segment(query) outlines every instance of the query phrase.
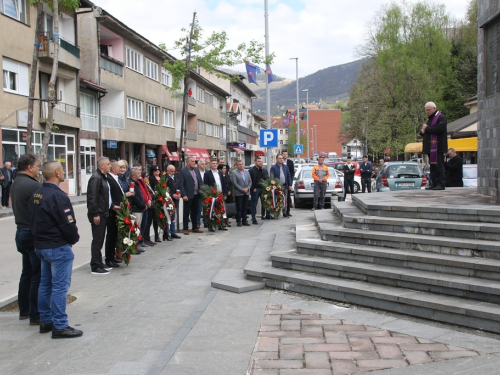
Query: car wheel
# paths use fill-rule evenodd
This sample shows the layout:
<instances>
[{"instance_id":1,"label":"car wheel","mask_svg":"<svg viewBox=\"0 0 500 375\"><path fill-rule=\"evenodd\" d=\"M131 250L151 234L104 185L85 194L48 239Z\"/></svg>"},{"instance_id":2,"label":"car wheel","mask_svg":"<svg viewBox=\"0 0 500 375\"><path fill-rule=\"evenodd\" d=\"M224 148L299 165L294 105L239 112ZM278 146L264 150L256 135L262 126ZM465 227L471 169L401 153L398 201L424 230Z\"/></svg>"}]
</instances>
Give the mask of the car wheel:
<instances>
[{"instance_id":1,"label":"car wheel","mask_svg":"<svg viewBox=\"0 0 500 375\"><path fill-rule=\"evenodd\" d=\"M354 193L357 194L360 190L360 185L356 182L354 182Z\"/></svg>"}]
</instances>

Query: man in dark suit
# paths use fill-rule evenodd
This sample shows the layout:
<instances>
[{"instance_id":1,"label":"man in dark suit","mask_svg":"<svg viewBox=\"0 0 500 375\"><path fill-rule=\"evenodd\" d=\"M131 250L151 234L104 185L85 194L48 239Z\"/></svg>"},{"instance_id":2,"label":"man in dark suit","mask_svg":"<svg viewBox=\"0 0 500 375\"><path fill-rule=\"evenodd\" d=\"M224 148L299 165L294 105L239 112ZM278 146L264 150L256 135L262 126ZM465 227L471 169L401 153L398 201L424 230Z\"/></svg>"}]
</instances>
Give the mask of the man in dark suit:
<instances>
[{"instance_id":1,"label":"man in dark suit","mask_svg":"<svg viewBox=\"0 0 500 375\"><path fill-rule=\"evenodd\" d=\"M277 163L271 167L271 174L280 180L284 187L284 193L287 197L287 207L288 205L288 197L292 188L292 178L289 170L284 161L283 155L279 154L276 156ZM283 217L290 217L290 215L285 213L287 208L286 205L283 209Z\"/></svg>"},{"instance_id":2,"label":"man in dark suit","mask_svg":"<svg viewBox=\"0 0 500 375\"><path fill-rule=\"evenodd\" d=\"M288 151L283 151L283 155L284 163L288 168L292 179L292 181L295 174L295 172L294 165L292 160L288 159ZM287 196L287 200L286 211L283 216L288 217L292 216L290 213L290 208L292 207L291 196L291 195L288 191Z\"/></svg>"},{"instance_id":3,"label":"man in dark suit","mask_svg":"<svg viewBox=\"0 0 500 375\"><path fill-rule=\"evenodd\" d=\"M205 171L204 178L204 184L209 186L214 187L225 196L227 195L227 185L222 172L217 169L218 166L217 159L211 159L210 164L210 170ZM214 228L209 226L209 231L214 232L215 230ZM221 230L226 230L228 229L221 225Z\"/></svg>"},{"instance_id":4,"label":"man in dark suit","mask_svg":"<svg viewBox=\"0 0 500 375\"><path fill-rule=\"evenodd\" d=\"M107 230L105 244L105 264L109 267L119 267L119 263L123 261L115 258L116 250L116 244L118 233L118 227L116 221L116 214L120 209L123 197L126 194L131 195L134 193L128 192L124 193L118 181L118 174L119 168L117 160L110 160L110 170L107 175L107 179L110 189L111 198L112 202L112 206L109 211L109 216L107 224Z\"/></svg>"},{"instance_id":5,"label":"man in dark suit","mask_svg":"<svg viewBox=\"0 0 500 375\"><path fill-rule=\"evenodd\" d=\"M236 218L238 227L245 226L250 226L247 220L247 214L248 200L252 183L251 177L248 171L244 169L244 162L241 160L237 160L236 164L237 168L233 172L231 175L231 179L234 186L236 204L237 210L237 214Z\"/></svg>"},{"instance_id":6,"label":"man in dark suit","mask_svg":"<svg viewBox=\"0 0 500 375\"><path fill-rule=\"evenodd\" d=\"M192 233L202 233L203 231L197 227L197 217L198 213L200 196L199 195L199 190L203 183L200 172L196 165L194 157L188 157L187 162L187 166L182 169L179 173L179 179L178 186L184 203L183 214L183 232L185 235L189 235L189 219L191 216L192 228Z\"/></svg>"},{"instance_id":7,"label":"man in dark suit","mask_svg":"<svg viewBox=\"0 0 500 375\"><path fill-rule=\"evenodd\" d=\"M263 160L259 157L255 157L255 164L249 171L250 176L252 181L251 194L251 206L252 224L258 224L256 218L257 204L260 197L261 201L261 218L270 219L270 213L265 214L265 210L262 206L262 200L261 196L262 190L261 181L269 178L269 172L263 168Z\"/></svg>"},{"instance_id":8,"label":"man in dark suit","mask_svg":"<svg viewBox=\"0 0 500 375\"><path fill-rule=\"evenodd\" d=\"M1 173L0 175L4 178L0 182L2 185L2 203L0 208L9 208L9 202L10 192L11 186L15 177L11 169L11 162L5 162L4 167L0 169Z\"/></svg>"},{"instance_id":9,"label":"man in dark suit","mask_svg":"<svg viewBox=\"0 0 500 375\"><path fill-rule=\"evenodd\" d=\"M167 166L167 186L169 190L170 195L174 203L176 212L174 217L172 219L169 230L164 230L163 240L168 240L168 238L173 239L182 239L176 232L176 222L177 216L179 212L179 206L180 192L178 186L178 179L175 175L176 170L174 165L171 164Z\"/></svg>"}]
</instances>

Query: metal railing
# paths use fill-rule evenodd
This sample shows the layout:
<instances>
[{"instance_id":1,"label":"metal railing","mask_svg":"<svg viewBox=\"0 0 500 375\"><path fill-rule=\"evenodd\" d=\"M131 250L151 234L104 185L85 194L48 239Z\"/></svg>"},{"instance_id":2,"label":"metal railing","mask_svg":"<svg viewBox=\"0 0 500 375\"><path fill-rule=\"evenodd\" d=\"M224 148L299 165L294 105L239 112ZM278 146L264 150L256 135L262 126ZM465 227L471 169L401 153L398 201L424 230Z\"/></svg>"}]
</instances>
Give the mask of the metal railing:
<instances>
[{"instance_id":1,"label":"metal railing","mask_svg":"<svg viewBox=\"0 0 500 375\"><path fill-rule=\"evenodd\" d=\"M187 139L190 140L195 140L196 142L197 138L197 133L191 132L187 132Z\"/></svg>"},{"instance_id":2,"label":"metal railing","mask_svg":"<svg viewBox=\"0 0 500 375\"><path fill-rule=\"evenodd\" d=\"M188 104L196 107L196 101L194 97L188 97Z\"/></svg>"},{"instance_id":3,"label":"metal railing","mask_svg":"<svg viewBox=\"0 0 500 375\"><path fill-rule=\"evenodd\" d=\"M124 119L123 115L119 115L103 111L101 113L101 122L102 126L111 128L124 129L125 127Z\"/></svg>"},{"instance_id":4,"label":"metal railing","mask_svg":"<svg viewBox=\"0 0 500 375\"><path fill-rule=\"evenodd\" d=\"M73 55L78 58L80 58L80 51L78 47L77 47L72 43L60 36L60 47ZM39 50L44 51L48 51L48 43L53 42L54 40L53 32L43 32L40 36L40 43L42 43L41 49Z\"/></svg>"},{"instance_id":5,"label":"metal railing","mask_svg":"<svg viewBox=\"0 0 500 375\"><path fill-rule=\"evenodd\" d=\"M55 106L54 104L54 109L57 109L70 115L77 117L79 117L79 108L75 106L66 103L60 102L56 102ZM48 108L49 102L47 101L42 101L41 104L40 108L41 112L40 114L40 118L48 118Z\"/></svg>"},{"instance_id":6,"label":"metal railing","mask_svg":"<svg viewBox=\"0 0 500 375\"><path fill-rule=\"evenodd\" d=\"M101 53L101 68L105 70L120 76L123 76L123 65L122 63L117 61L106 55Z\"/></svg>"},{"instance_id":7,"label":"metal railing","mask_svg":"<svg viewBox=\"0 0 500 375\"><path fill-rule=\"evenodd\" d=\"M98 131L98 115L84 114L83 113L79 116L81 117L82 126L82 130L94 131Z\"/></svg>"}]
</instances>

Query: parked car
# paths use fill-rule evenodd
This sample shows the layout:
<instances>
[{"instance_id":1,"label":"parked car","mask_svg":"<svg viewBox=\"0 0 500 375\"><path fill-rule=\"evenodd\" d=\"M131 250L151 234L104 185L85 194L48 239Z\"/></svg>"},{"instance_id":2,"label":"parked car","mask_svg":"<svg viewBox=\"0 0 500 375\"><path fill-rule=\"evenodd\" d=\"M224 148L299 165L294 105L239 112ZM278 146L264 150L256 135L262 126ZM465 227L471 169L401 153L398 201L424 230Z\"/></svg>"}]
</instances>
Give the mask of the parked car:
<instances>
[{"instance_id":1,"label":"parked car","mask_svg":"<svg viewBox=\"0 0 500 375\"><path fill-rule=\"evenodd\" d=\"M466 187L477 187L477 164L464 164L463 167L463 186Z\"/></svg>"},{"instance_id":2,"label":"parked car","mask_svg":"<svg viewBox=\"0 0 500 375\"><path fill-rule=\"evenodd\" d=\"M357 193L361 191L361 181L360 162L353 161L352 164L354 164L356 168L355 172L354 181L354 193ZM347 163L343 161L341 162L335 162L327 163L327 165L332 167L336 169L337 170L342 172L344 167Z\"/></svg>"},{"instance_id":3,"label":"parked car","mask_svg":"<svg viewBox=\"0 0 500 375\"><path fill-rule=\"evenodd\" d=\"M390 162L384 163L381 170L376 179L375 184L377 192L388 191L396 191L418 189L424 188L428 182L427 178L423 172L422 168L416 162L408 161L398 161L394 162Z\"/></svg>"},{"instance_id":4,"label":"parked car","mask_svg":"<svg viewBox=\"0 0 500 375\"><path fill-rule=\"evenodd\" d=\"M303 204L307 202L312 203L314 198L314 180L312 176L312 166L308 165L303 167L302 167L296 176L293 187L295 208L299 208ZM325 196L325 204L331 204L331 200L333 196L343 196L343 185L339 173L333 167L329 167L330 176L327 182L327 188Z\"/></svg>"}]
</instances>

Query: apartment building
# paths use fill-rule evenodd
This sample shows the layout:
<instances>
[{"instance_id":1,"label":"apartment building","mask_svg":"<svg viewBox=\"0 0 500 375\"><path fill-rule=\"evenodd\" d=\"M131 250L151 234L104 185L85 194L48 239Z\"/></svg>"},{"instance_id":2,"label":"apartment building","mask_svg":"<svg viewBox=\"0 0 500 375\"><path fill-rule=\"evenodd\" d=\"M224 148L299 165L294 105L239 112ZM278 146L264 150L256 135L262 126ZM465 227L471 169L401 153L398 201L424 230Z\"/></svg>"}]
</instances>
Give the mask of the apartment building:
<instances>
[{"instance_id":1,"label":"apartment building","mask_svg":"<svg viewBox=\"0 0 500 375\"><path fill-rule=\"evenodd\" d=\"M77 46L74 15L62 14L59 19L59 35L60 40L59 59L59 66L56 84L57 100L54 104L47 101L47 89L52 67L54 48L53 18L51 10L45 5L42 18L43 32L35 38L36 8L28 6L28 0L0 0L0 54L2 70L2 89L0 93L0 144L2 148L0 162L10 161L15 166L20 155L26 152L27 121L29 100L34 100L34 127L32 143L35 153L39 153L42 145L43 130L47 121L48 105L54 105L54 124L57 128L52 134L49 143L47 159L60 161L65 169L66 180L61 186L68 194L76 194L78 189L78 163L79 157L78 140L81 123L79 115L79 71L80 67L79 50ZM38 54L37 82L34 97L29 98L29 86L35 41L40 43Z\"/></svg>"}]
</instances>

